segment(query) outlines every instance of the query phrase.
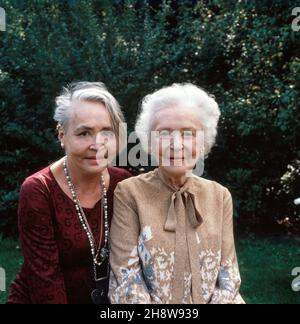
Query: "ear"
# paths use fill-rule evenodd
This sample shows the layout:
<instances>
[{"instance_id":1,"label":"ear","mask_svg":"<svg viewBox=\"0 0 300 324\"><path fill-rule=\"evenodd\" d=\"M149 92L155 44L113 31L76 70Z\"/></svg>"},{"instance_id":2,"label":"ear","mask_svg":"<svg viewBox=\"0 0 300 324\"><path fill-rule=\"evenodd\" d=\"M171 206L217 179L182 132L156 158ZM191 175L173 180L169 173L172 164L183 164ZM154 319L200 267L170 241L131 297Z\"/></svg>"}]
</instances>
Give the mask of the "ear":
<instances>
[{"instance_id":1,"label":"ear","mask_svg":"<svg viewBox=\"0 0 300 324\"><path fill-rule=\"evenodd\" d=\"M58 138L58 139L62 146L63 147L65 143L64 142L65 136L65 132L62 126L60 124L57 126Z\"/></svg>"}]
</instances>

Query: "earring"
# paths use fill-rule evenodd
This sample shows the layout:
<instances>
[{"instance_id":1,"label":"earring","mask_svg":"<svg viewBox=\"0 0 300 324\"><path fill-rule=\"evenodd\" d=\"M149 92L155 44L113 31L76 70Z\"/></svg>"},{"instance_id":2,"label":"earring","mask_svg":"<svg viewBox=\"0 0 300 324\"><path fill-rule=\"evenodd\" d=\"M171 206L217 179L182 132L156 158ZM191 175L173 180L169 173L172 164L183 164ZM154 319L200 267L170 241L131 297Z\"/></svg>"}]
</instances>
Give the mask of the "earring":
<instances>
[{"instance_id":1,"label":"earring","mask_svg":"<svg viewBox=\"0 0 300 324\"><path fill-rule=\"evenodd\" d=\"M61 143L61 148L64 149L64 147L65 147L63 143Z\"/></svg>"}]
</instances>

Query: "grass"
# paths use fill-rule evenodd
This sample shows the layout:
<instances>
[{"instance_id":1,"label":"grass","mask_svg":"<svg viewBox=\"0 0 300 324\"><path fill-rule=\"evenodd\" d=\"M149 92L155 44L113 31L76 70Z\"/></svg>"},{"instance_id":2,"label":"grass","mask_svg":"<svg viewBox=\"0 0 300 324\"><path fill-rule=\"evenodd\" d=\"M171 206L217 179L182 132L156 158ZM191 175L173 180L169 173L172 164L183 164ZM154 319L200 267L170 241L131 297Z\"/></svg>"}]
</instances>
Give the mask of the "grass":
<instances>
[{"instance_id":1,"label":"grass","mask_svg":"<svg viewBox=\"0 0 300 324\"><path fill-rule=\"evenodd\" d=\"M237 251L239 259L240 270L242 278L242 282L241 293L248 304L300 304L300 292L294 292L291 287L291 282L297 278L292 276L292 270L296 267L300 267L300 250L299 242L295 241L278 242L278 240L272 239L252 239L240 239L237 244Z\"/></svg>"},{"instance_id":2,"label":"grass","mask_svg":"<svg viewBox=\"0 0 300 324\"><path fill-rule=\"evenodd\" d=\"M291 284L294 278L291 274L293 268L300 267L300 255L299 242L280 242L270 239L246 238L248 239L240 239L237 243L237 250L243 284L240 292L248 304L300 304L300 292L293 292L291 288ZM6 283L7 289L13 280L21 265L22 259L20 250L16 241L4 239L0 239L0 264L6 271ZM5 303L8 292L0 292L0 304Z\"/></svg>"},{"instance_id":3,"label":"grass","mask_svg":"<svg viewBox=\"0 0 300 324\"><path fill-rule=\"evenodd\" d=\"M22 264L22 258L20 249L18 244L16 241L7 239L2 239L0 234L0 267L4 268L6 273L6 292L0 291L0 305L6 302L7 297L9 290L10 283L15 279L16 274L19 270Z\"/></svg>"}]
</instances>

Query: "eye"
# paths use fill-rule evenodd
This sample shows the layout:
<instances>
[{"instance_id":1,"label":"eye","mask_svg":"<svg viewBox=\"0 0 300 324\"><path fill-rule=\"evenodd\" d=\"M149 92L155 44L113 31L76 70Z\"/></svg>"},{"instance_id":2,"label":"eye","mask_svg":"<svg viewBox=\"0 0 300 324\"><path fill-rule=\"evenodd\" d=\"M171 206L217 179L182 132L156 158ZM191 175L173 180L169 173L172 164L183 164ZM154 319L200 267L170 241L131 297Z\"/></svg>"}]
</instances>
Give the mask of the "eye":
<instances>
[{"instance_id":1,"label":"eye","mask_svg":"<svg viewBox=\"0 0 300 324\"><path fill-rule=\"evenodd\" d=\"M99 134L101 134L101 136L108 138L113 138L115 135L113 131L107 130L108 131L103 131Z\"/></svg>"},{"instance_id":2,"label":"eye","mask_svg":"<svg viewBox=\"0 0 300 324\"><path fill-rule=\"evenodd\" d=\"M162 138L166 138L170 137L170 132L167 130L163 130L159 132L159 137Z\"/></svg>"},{"instance_id":3,"label":"eye","mask_svg":"<svg viewBox=\"0 0 300 324\"><path fill-rule=\"evenodd\" d=\"M83 137L85 137L89 135L90 134L86 131L79 133L78 136Z\"/></svg>"},{"instance_id":4,"label":"eye","mask_svg":"<svg viewBox=\"0 0 300 324\"><path fill-rule=\"evenodd\" d=\"M195 135L193 131L184 131L183 133L183 137L193 137Z\"/></svg>"}]
</instances>

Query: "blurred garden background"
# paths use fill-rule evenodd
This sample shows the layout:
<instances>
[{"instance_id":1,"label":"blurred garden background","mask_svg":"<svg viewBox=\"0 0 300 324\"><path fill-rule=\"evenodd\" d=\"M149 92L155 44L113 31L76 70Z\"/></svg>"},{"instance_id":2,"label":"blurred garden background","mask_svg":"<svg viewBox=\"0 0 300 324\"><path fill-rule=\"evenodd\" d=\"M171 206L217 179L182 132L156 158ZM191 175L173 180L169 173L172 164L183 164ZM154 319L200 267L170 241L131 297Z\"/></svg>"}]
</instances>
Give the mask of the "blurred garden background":
<instances>
[{"instance_id":1,"label":"blurred garden background","mask_svg":"<svg viewBox=\"0 0 300 324\"><path fill-rule=\"evenodd\" d=\"M6 32L0 32L0 120L1 126L0 147L0 267L5 268L7 289L22 261L17 235L17 205L20 186L26 177L59 158L63 154L56 139L55 126L53 121L54 99L64 85L79 80L104 82L121 104L131 131L133 127L141 99L150 92L175 82L192 82L204 88L215 96L222 112L217 143L205 164L204 178L216 180L229 188L233 196L238 254L243 282L242 293L248 303L300 303L300 293L291 289L293 267L300 267L300 207L296 207L293 202L300 194L300 32L292 28L294 7L300 7L300 1L278 0L243 1L219 0L204 1L190 0L171 1L153 0L30 0L0 0L0 6L6 10ZM0 291L0 303L5 302L6 294ZM134 174L141 172L140 168L134 168Z\"/></svg>"}]
</instances>

